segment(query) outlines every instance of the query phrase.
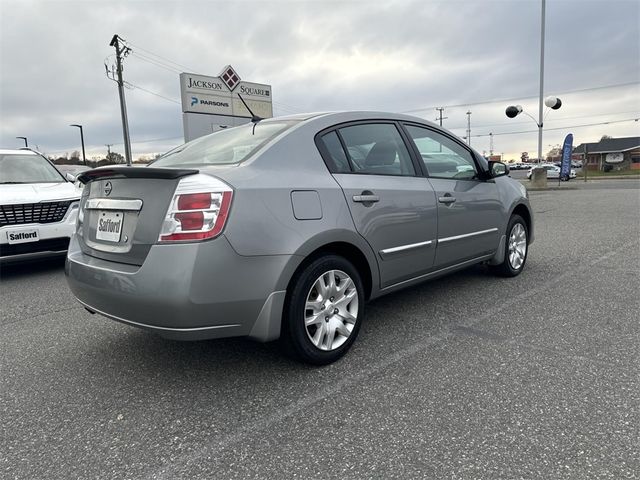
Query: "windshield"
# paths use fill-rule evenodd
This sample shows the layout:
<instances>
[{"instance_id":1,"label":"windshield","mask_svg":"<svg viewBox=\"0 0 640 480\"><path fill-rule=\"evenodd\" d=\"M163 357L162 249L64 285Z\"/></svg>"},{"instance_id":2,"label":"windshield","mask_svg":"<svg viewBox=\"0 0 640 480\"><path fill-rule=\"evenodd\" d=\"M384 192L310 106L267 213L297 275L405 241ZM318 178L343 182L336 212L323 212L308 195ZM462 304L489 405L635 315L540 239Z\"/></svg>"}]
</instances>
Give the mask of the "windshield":
<instances>
[{"instance_id":1,"label":"windshield","mask_svg":"<svg viewBox=\"0 0 640 480\"><path fill-rule=\"evenodd\" d=\"M64 178L46 159L39 155L0 154L0 184L44 183L56 183L67 182Z\"/></svg>"},{"instance_id":2,"label":"windshield","mask_svg":"<svg viewBox=\"0 0 640 480\"><path fill-rule=\"evenodd\" d=\"M220 165L240 163L246 159L273 138L297 122L287 121L275 122L261 122L255 125L249 124L227 129L199 138L170 151L154 162L154 166L212 165Z\"/></svg>"}]
</instances>

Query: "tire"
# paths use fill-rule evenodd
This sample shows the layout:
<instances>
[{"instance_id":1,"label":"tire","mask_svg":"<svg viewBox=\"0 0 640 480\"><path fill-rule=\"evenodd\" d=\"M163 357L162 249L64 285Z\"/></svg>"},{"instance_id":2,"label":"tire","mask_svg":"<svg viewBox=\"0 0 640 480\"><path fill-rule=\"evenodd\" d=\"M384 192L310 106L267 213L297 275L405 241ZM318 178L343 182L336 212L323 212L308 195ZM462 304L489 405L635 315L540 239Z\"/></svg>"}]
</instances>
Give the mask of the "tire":
<instances>
[{"instance_id":1,"label":"tire","mask_svg":"<svg viewBox=\"0 0 640 480\"><path fill-rule=\"evenodd\" d=\"M356 268L345 258L331 254L317 258L296 273L291 282L284 307L281 343L286 353L303 362L315 365L325 365L336 361L347 352L357 337L364 315L364 290L361 278ZM331 287L331 277L335 283Z\"/></svg>"},{"instance_id":2,"label":"tire","mask_svg":"<svg viewBox=\"0 0 640 480\"><path fill-rule=\"evenodd\" d=\"M527 225L521 216L514 214L511 217L507 227L507 235L503 262L497 265L491 266L491 270L497 275L505 277L514 277L520 274L525 266L528 253L529 238Z\"/></svg>"}]
</instances>

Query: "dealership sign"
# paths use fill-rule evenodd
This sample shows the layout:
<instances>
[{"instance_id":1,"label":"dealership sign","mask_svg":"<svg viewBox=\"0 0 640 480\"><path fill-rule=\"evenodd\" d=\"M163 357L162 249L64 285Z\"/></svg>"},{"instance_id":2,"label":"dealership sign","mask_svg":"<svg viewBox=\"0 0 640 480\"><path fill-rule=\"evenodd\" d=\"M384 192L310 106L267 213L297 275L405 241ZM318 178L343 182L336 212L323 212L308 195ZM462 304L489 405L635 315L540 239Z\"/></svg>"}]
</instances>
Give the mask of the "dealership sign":
<instances>
[{"instance_id":1,"label":"dealership sign","mask_svg":"<svg viewBox=\"0 0 640 480\"><path fill-rule=\"evenodd\" d=\"M258 117L268 118L273 116L271 86L243 81L233 67L227 65L217 77L186 73L181 73L180 78L182 109L184 113L192 113L230 116L235 117L252 118L250 114L242 102L240 95Z\"/></svg>"},{"instance_id":2,"label":"dealership sign","mask_svg":"<svg viewBox=\"0 0 640 480\"><path fill-rule=\"evenodd\" d=\"M608 153L606 156L605 161L608 163L620 163L624 161L624 154L622 153Z\"/></svg>"}]
</instances>

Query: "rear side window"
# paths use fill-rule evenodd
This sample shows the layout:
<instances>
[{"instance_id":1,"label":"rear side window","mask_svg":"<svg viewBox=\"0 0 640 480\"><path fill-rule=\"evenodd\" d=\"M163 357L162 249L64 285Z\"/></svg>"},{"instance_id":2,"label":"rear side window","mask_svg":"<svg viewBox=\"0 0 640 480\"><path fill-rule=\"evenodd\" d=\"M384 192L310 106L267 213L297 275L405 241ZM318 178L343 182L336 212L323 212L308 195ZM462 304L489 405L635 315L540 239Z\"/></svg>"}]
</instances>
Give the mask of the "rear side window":
<instances>
[{"instance_id":1,"label":"rear side window","mask_svg":"<svg viewBox=\"0 0 640 480\"><path fill-rule=\"evenodd\" d=\"M379 123L381 124L362 124L340 128L339 132L345 144L352 168L353 173L384 175L415 176L415 170L407 148L395 125Z\"/></svg>"},{"instance_id":2,"label":"rear side window","mask_svg":"<svg viewBox=\"0 0 640 480\"><path fill-rule=\"evenodd\" d=\"M351 170L346 155L336 132L332 131L322 136L321 141L326 151L325 157L329 157L326 159L331 162L330 169L332 173L349 173Z\"/></svg>"}]
</instances>

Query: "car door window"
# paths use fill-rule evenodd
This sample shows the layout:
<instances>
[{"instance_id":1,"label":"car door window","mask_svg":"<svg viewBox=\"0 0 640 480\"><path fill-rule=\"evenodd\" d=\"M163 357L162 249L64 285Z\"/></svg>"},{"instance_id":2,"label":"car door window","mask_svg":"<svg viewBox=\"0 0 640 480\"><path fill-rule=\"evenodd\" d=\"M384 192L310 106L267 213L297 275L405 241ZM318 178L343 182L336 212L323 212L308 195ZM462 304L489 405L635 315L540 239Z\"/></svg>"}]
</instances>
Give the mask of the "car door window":
<instances>
[{"instance_id":1,"label":"car door window","mask_svg":"<svg viewBox=\"0 0 640 480\"><path fill-rule=\"evenodd\" d=\"M340 128L338 131L344 142L351 164L353 173L382 175L415 176L415 170L408 150L395 124L373 123L356 125Z\"/></svg>"},{"instance_id":2,"label":"car door window","mask_svg":"<svg viewBox=\"0 0 640 480\"><path fill-rule=\"evenodd\" d=\"M471 153L465 148L453 140L447 137L429 129L412 125L405 125L407 131L415 144L426 169L430 177L441 178L466 179L473 179L477 177L477 168Z\"/></svg>"}]
</instances>

